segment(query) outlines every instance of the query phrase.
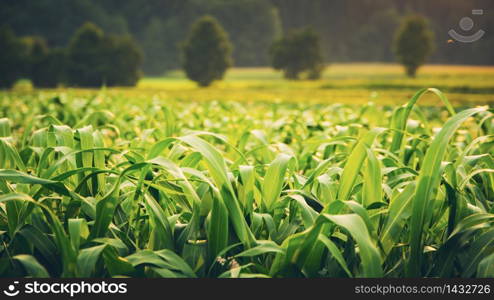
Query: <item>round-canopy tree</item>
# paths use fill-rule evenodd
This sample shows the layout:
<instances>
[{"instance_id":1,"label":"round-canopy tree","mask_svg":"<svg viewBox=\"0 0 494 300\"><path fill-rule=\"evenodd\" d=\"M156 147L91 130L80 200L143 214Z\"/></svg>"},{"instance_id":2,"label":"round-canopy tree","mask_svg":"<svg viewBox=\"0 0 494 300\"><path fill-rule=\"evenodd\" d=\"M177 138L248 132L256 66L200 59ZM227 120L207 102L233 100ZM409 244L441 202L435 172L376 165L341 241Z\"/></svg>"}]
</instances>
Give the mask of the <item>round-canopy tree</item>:
<instances>
[{"instance_id":1,"label":"round-canopy tree","mask_svg":"<svg viewBox=\"0 0 494 300\"><path fill-rule=\"evenodd\" d=\"M283 71L285 79L298 79L301 73L306 72L308 79L319 79L324 67L324 62L321 52L319 35L310 28L306 28L299 30L291 31L288 35L274 42L270 50L271 58L271 62L274 69Z\"/></svg>"},{"instance_id":2,"label":"round-canopy tree","mask_svg":"<svg viewBox=\"0 0 494 300\"><path fill-rule=\"evenodd\" d=\"M105 74L106 84L109 86L132 86L136 85L142 74L139 67L142 64L143 56L142 52L135 41L128 35L120 36L110 35L105 38L105 55L107 56Z\"/></svg>"},{"instance_id":3,"label":"round-canopy tree","mask_svg":"<svg viewBox=\"0 0 494 300\"><path fill-rule=\"evenodd\" d=\"M68 55L68 68L67 72L68 78L68 83L71 85L87 87L97 87L104 84L105 56L105 47L104 32L98 27L91 23L86 23L76 31L69 44L67 53Z\"/></svg>"},{"instance_id":4,"label":"round-canopy tree","mask_svg":"<svg viewBox=\"0 0 494 300\"><path fill-rule=\"evenodd\" d=\"M226 33L217 20L210 16L204 16L195 23L193 25L186 41L184 42L182 50L183 60L183 68L188 78L196 82L201 86L209 86L213 81L222 79L226 71L232 64L232 60L231 56L232 50L232 46Z\"/></svg>"},{"instance_id":5,"label":"round-canopy tree","mask_svg":"<svg viewBox=\"0 0 494 300\"><path fill-rule=\"evenodd\" d=\"M68 80L70 85L89 87L98 87L103 85L114 86L116 85L127 86L135 85L140 77L141 74L139 69L142 62L142 57L141 50L130 36L122 36L104 35L103 31L95 25L91 23L86 23L76 32L70 43L67 51L68 61Z\"/></svg>"},{"instance_id":6,"label":"round-canopy tree","mask_svg":"<svg viewBox=\"0 0 494 300\"><path fill-rule=\"evenodd\" d=\"M394 52L398 60L405 68L407 75L411 77L415 77L417 71L420 66L424 64L434 49L434 34L428 27L428 22L424 17L418 16L409 16L402 23L396 34L393 47Z\"/></svg>"}]
</instances>

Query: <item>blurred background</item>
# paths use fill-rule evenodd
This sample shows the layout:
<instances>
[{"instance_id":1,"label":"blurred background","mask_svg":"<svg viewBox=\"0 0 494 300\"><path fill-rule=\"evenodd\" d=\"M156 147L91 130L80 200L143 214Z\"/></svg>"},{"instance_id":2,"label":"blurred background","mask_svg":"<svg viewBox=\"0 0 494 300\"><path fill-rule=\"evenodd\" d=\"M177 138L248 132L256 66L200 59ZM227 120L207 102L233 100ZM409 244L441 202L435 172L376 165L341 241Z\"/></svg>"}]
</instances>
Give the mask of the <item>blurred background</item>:
<instances>
[{"instance_id":1,"label":"blurred background","mask_svg":"<svg viewBox=\"0 0 494 300\"><path fill-rule=\"evenodd\" d=\"M244 0L31 0L0 0L0 88L31 91L35 88L84 89L114 87L119 92L154 95L188 100L291 101L362 103L369 101L392 104L404 101L420 88L435 87L447 93L453 103L469 105L473 103L488 104L494 102L494 1L490 0ZM478 36L474 42L463 42L451 35L451 30L468 38Z\"/></svg>"},{"instance_id":2,"label":"blurred background","mask_svg":"<svg viewBox=\"0 0 494 300\"><path fill-rule=\"evenodd\" d=\"M166 71L180 67L179 45L184 39L193 21L206 14L214 16L228 33L233 45L233 57L235 66L265 66L269 64L268 50L273 40L289 30L310 25L319 33L324 59L331 63L344 62L391 62L395 61L390 45L401 18L412 13L417 13L426 17L435 34L436 50L429 59L429 63L494 65L494 35L488 35L478 42L471 44L456 43L452 45L447 43L449 38L447 32L451 29L458 28L458 21L465 16L471 16L472 9L482 9L490 14L494 9L494 1L488 0L465 1L461 0L311 0L307 1L291 0L124 0L0 0L0 24L9 25L18 36L39 35L45 39L50 47L64 47L76 30L87 21L92 22L108 33L121 34L130 34L137 42L144 54L142 69L146 75L162 75ZM494 28L494 17L487 15L475 17L475 31L479 29L492 32Z\"/></svg>"}]
</instances>

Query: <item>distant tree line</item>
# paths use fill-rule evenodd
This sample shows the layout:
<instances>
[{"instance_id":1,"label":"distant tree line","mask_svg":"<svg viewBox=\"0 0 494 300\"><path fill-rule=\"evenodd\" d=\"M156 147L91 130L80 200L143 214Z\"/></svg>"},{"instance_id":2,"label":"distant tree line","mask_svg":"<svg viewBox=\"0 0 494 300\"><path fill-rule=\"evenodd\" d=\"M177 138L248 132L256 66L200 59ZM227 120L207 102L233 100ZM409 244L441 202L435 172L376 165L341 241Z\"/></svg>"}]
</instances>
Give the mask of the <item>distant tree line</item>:
<instances>
[{"instance_id":1,"label":"distant tree line","mask_svg":"<svg viewBox=\"0 0 494 300\"><path fill-rule=\"evenodd\" d=\"M227 70L232 64L232 45L227 34L219 22L213 16L204 16L194 23L188 36L182 46L182 58L183 68L187 77L204 87L209 85L216 80L221 80ZM298 80L303 73L307 79L319 79L325 65L321 52L319 35L310 28L305 29L295 30L291 32L287 35L273 42L270 49L271 63L275 69L283 71L284 78Z\"/></svg>"},{"instance_id":2,"label":"distant tree line","mask_svg":"<svg viewBox=\"0 0 494 300\"><path fill-rule=\"evenodd\" d=\"M84 87L115 86L134 86L141 76L140 68L142 57L139 47L130 36L105 35L101 29L92 23L86 23L75 32L67 47L51 49L43 38L36 36L19 38L6 26L0 27L0 70L3 75L0 80L0 87L10 87L18 78L29 78L35 87L55 87L59 84ZM233 47L227 33L218 21L212 16L203 16L192 25L187 37L181 46L182 53L181 58L182 66L187 77L204 87L223 78L227 69L233 65L232 51ZM295 80L302 78L312 80L319 79L326 65L321 48L319 35L311 27L293 30L273 42L269 51L272 67L283 72L285 78ZM419 67L424 64L434 50L433 33L428 27L428 21L420 16L410 16L404 20L396 33L392 49L400 63L404 65L407 75L414 77Z\"/></svg>"},{"instance_id":3,"label":"distant tree line","mask_svg":"<svg viewBox=\"0 0 494 300\"><path fill-rule=\"evenodd\" d=\"M395 32L404 16L417 13L426 17L434 34L435 51L429 59L432 63L494 64L494 38L489 35L472 44L448 43L447 30L457 27L461 17L470 15L472 8L480 8L487 12L494 10L494 0L455 1L447 0L309 0L305 1L293 0L123 0L1 0L0 5L0 24L8 24L18 35L38 35L44 37L51 47L64 47L69 43L74 31L87 21L97 24L105 33L121 35L131 34L143 50L143 71L149 75L161 75L167 70L180 67L180 44L187 35L191 24L203 15L212 15L223 26L233 46L231 55L237 66L256 66L267 65L270 61L270 48L273 41L294 30L311 26L320 37L321 55L332 62L369 61L393 62L395 58L391 46ZM481 29L491 33L494 29L494 19L486 16L475 16L475 30Z\"/></svg>"},{"instance_id":4,"label":"distant tree line","mask_svg":"<svg viewBox=\"0 0 494 300\"><path fill-rule=\"evenodd\" d=\"M227 34L217 20L210 16L205 16L194 23L188 36L182 47L182 57L183 67L188 78L196 82L201 86L209 86L213 81L222 79L226 71L232 64L231 52L232 46ZM282 71L286 79L296 80L302 78L312 80L319 79L326 65L326 61L323 56L320 44L320 37L311 27L296 30L292 30L282 37L274 41L270 48L271 65L274 69ZM401 25L394 34L394 41L387 46L395 55L397 60L403 65L408 76L415 77L417 71L427 60L434 50L434 33L430 30L428 22L424 17L417 15L411 15L403 20Z\"/></svg>"},{"instance_id":5,"label":"distant tree line","mask_svg":"<svg viewBox=\"0 0 494 300\"><path fill-rule=\"evenodd\" d=\"M421 15L427 19L429 28L433 33L433 42L436 46L428 61L432 63L494 65L494 37L485 35L481 40L471 44L457 43L448 43L449 37L447 33L450 29L459 30L459 22L462 17L471 17L476 24L471 31L463 34L470 35L480 29L489 32L494 31L494 18L490 17L488 13L494 11L494 0L475 0L463 1L441 0L311 0L304 1L295 0L271 0L278 10L282 23L283 32L311 25L320 35L323 54L334 62L395 62L395 54L390 46L394 41L395 33L403 18L410 15ZM472 16L472 9L484 9L484 16Z\"/></svg>"},{"instance_id":6,"label":"distant tree line","mask_svg":"<svg viewBox=\"0 0 494 300\"><path fill-rule=\"evenodd\" d=\"M131 37L127 35L105 35L101 29L92 23L86 23L77 30L72 37L67 47L63 48L50 48L42 37L37 36L17 37L13 31L7 26L0 27L0 84L0 88L7 88L12 86L17 79L28 78L35 87L53 88L60 84L68 86L88 87L113 86L134 86L141 76L140 68L142 60L142 52Z\"/></svg>"}]
</instances>

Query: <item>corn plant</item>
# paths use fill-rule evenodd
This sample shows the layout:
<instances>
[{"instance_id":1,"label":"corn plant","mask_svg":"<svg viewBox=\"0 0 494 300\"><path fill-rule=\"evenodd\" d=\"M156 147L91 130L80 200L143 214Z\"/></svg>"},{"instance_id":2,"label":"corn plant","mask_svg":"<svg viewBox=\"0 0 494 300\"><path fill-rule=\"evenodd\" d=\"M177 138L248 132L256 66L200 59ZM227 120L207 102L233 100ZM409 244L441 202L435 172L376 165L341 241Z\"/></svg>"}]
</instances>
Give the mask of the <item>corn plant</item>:
<instances>
[{"instance_id":1,"label":"corn plant","mask_svg":"<svg viewBox=\"0 0 494 300\"><path fill-rule=\"evenodd\" d=\"M435 89L422 89L401 107L393 108L369 104L364 106L251 102L187 102L161 98L145 99L99 93L85 96L68 93L19 94L9 92L1 94L0 147L0 272L2 276L61 277L379 277L494 277L494 115L488 107L454 108L443 93ZM437 96L447 109L419 105L419 100L427 93Z\"/></svg>"}]
</instances>

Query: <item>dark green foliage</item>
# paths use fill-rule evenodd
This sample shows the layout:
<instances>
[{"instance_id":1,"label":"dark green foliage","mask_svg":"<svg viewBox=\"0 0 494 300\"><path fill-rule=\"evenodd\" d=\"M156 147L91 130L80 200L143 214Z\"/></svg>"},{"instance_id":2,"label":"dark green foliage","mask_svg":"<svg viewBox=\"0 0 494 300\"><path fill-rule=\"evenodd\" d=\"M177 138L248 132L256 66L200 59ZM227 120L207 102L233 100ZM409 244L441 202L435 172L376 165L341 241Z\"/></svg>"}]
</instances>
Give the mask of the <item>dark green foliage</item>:
<instances>
[{"instance_id":1,"label":"dark green foliage","mask_svg":"<svg viewBox=\"0 0 494 300\"><path fill-rule=\"evenodd\" d=\"M6 26L2 26L0 29L0 88L9 88L19 79L25 74L26 66L26 45L19 39L18 39L10 28Z\"/></svg>"},{"instance_id":2,"label":"dark green foliage","mask_svg":"<svg viewBox=\"0 0 494 300\"><path fill-rule=\"evenodd\" d=\"M457 29L460 18L467 15L475 6L487 12L494 10L494 0L485 0L465 1L437 0L382 0L378 1L318 0L303 1L297 0L135 0L119 1L113 0L5 0L0 2L0 24L9 24L18 35L42 35L51 47L64 47L69 41L74 31L84 22L89 21L101 27L106 33L119 34L132 34L145 52L144 71L149 74L162 75L165 70L180 67L178 43L183 39L191 23L202 15L208 14L216 17L228 33L235 49L232 55L237 66L263 66L269 63L268 50L271 43L281 33L310 24L320 33L323 54L334 62L363 61L394 61L389 31L394 32L398 26L390 16L386 16L386 11L394 11L399 17L411 13L421 14L434 21L432 26L437 38L437 52L429 59L431 63L454 64L494 64L494 57L491 50L494 46L494 39L487 35L473 45L445 43L447 30ZM494 27L494 18L484 17L474 17L475 31L480 29L490 33Z\"/></svg>"},{"instance_id":3,"label":"dark green foliage","mask_svg":"<svg viewBox=\"0 0 494 300\"><path fill-rule=\"evenodd\" d=\"M15 81L21 78L30 78L34 87L55 87L64 80L65 64L65 52L61 49L50 49L44 39L38 36L30 37L17 38L10 29L3 27L0 31L0 71L2 75L0 79L0 87L9 87L13 85Z\"/></svg>"},{"instance_id":4,"label":"dark green foliage","mask_svg":"<svg viewBox=\"0 0 494 300\"><path fill-rule=\"evenodd\" d=\"M278 11L269 1L261 0L234 0L236 1L225 0L207 1L199 0L207 13L215 17L220 22L227 32L231 40L234 49L232 55L236 66L265 66L269 64L269 57L268 52L273 40L279 37L282 33L281 26L281 21L279 17Z\"/></svg>"},{"instance_id":5,"label":"dark green foliage","mask_svg":"<svg viewBox=\"0 0 494 300\"><path fill-rule=\"evenodd\" d=\"M50 49L44 39L40 37L30 37L24 39L28 45L29 49L28 56L28 74L32 84L36 87L55 88L59 83L63 83L66 64L65 50L61 49Z\"/></svg>"},{"instance_id":6,"label":"dark green foliage","mask_svg":"<svg viewBox=\"0 0 494 300\"><path fill-rule=\"evenodd\" d=\"M142 60L140 50L132 39L127 36L120 37L114 36L105 36L102 30L95 25L90 23L85 23L75 34L68 47L68 81L70 85L85 87L98 87L104 85L112 86L117 85L125 85L123 86L135 85L140 76L139 68Z\"/></svg>"},{"instance_id":7,"label":"dark green foliage","mask_svg":"<svg viewBox=\"0 0 494 300\"><path fill-rule=\"evenodd\" d=\"M417 71L420 66L424 64L434 49L434 34L428 27L428 22L424 17L418 16L410 16L404 20L397 32L394 43L394 52L399 62L405 67L407 75L411 77L415 77Z\"/></svg>"},{"instance_id":8,"label":"dark green foliage","mask_svg":"<svg viewBox=\"0 0 494 300\"><path fill-rule=\"evenodd\" d=\"M74 85L86 87L96 87L104 84L105 54L104 56L105 48L104 34L102 30L92 23L87 23L77 30L68 46L68 81L70 85Z\"/></svg>"},{"instance_id":9,"label":"dark green foliage","mask_svg":"<svg viewBox=\"0 0 494 300\"><path fill-rule=\"evenodd\" d=\"M24 38L25 43L27 44L29 49L28 53L29 59L29 70L30 78L34 86L39 86L45 76L42 64L48 55L49 50L45 40L40 37L36 36L34 37L28 37Z\"/></svg>"},{"instance_id":10,"label":"dark green foliage","mask_svg":"<svg viewBox=\"0 0 494 300\"><path fill-rule=\"evenodd\" d=\"M272 65L276 70L282 70L286 79L298 79L301 73L306 72L308 79L319 79L324 67L324 62L322 57L319 37L316 32L309 28L305 29L292 31L284 37L278 40L272 45L270 53L271 53Z\"/></svg>"},{"instance_id":11,"label":"dark green foliage","mask_svg":"<svg viewBox=\"0 0 494 300\"><path fill-rule=\"evenodd\" d=\"M60 84L64 84L66 80L66 74L67 58L65 49L59 48L55 48L49 50L49 51L42 61L38 64L38 68L43 76L36 79L34 73L31 79L34 86L40 87L53 88Z\"/></svg>"},{"instance_id":12,"label":"dark green foliage","mask_svg":"<svg viewBox=\"0 0 494 300\"><path fill-rule=\"evenodd\" d=\"M139 68L142 62L142 55L141 51L133 39L129 36L108 36L105 41L105 50L107 58L105 62L106 67L105 72L106 84L109 86L132 86L136 85L141 75Z\"/></svg>"},{"instance_id":13,"label":"dark green foliage","mask_svg":"<svg viewBox=\"0 0 494 300\"><path fill-rule=\"evenodd\" d=\"M226 71L232 64L232 60L231 56L232 48L231 44L226 33L218 22L212 16L205 16L198 20L192 27L189 35L183 46L183 67L188 78L196 82L201 86L209 86L213 81L222 79Z\"/></svg>"},{"instance_id":14,"label":"dark green foliage","mask_svg":"<svg viewBox=\"0 0 494 300\"><path fill-rule=\"evenodd\" d=\"M130 36L122 36L104 35L103 31L93 24L87 22L75 34L67 49L58 48L50 49L44 39L38 36L19 38L7 27L0 28L0 71L2 75L0 79L0 87L8 88L13 85L15 81L21 78L30 78L34 87L48 87L52 88L62 83L82 87L98 87L105 84L109 86L131 86L136 84L141 75L139 68L142 61L142 53Z\"/></svg>"},{"instance_id":15,"label":"dark green foliage","mask_svg":"<svg viewBox=\"0 0 494 300\"><path fill-rule=\"evenodd\" d=\"M162 75L167 70L180 68L180 48L176 46L184 39L191 24L203 15L210 15L217 19L227 33L234 49L232 55L236 66L264 66L269 63L268 50L273 40L278 37L281 32L281 22L277 9L267 0L220 0L208 1L200 0L174 1L162 1L152 4L148 0L145 5L138 1L129 12L131 22L137 25L138 31L133 32L141 44L145 54L145 60L142 67L146 73L152 75ZM139 24L135 21L136 17L140 20ZM158 9L152 10L153 4Z\"/></svg>"}]
</instances>

